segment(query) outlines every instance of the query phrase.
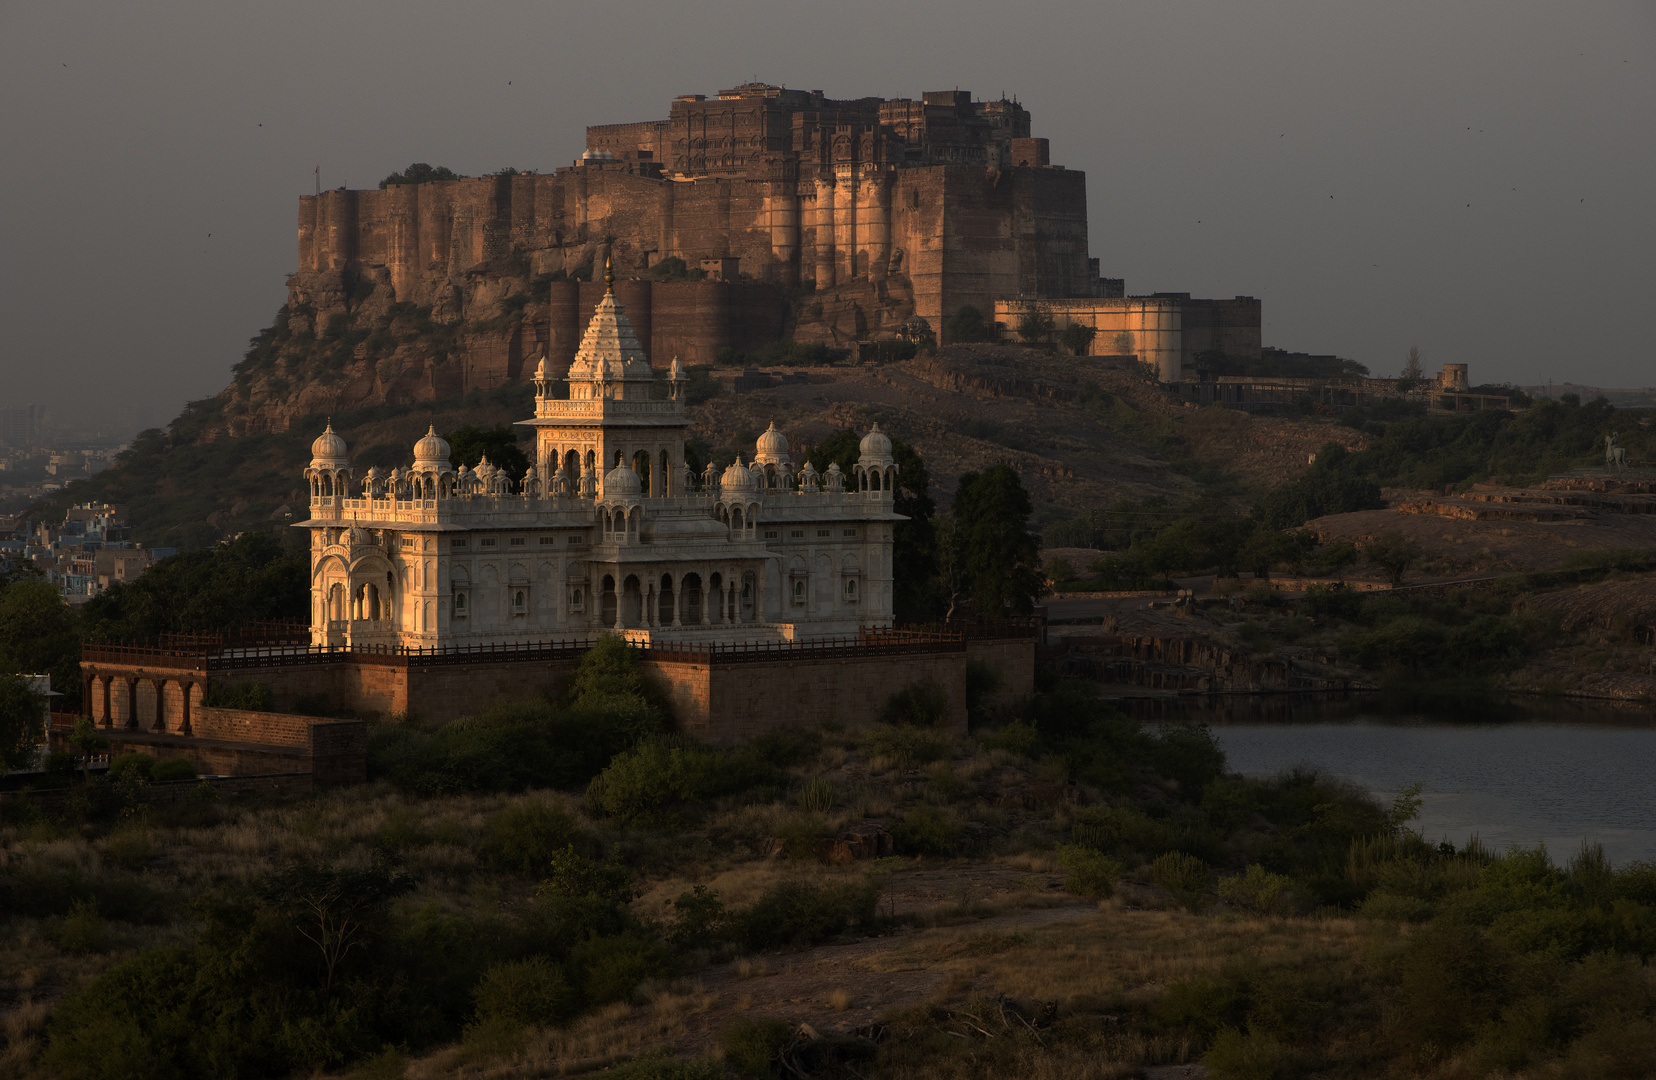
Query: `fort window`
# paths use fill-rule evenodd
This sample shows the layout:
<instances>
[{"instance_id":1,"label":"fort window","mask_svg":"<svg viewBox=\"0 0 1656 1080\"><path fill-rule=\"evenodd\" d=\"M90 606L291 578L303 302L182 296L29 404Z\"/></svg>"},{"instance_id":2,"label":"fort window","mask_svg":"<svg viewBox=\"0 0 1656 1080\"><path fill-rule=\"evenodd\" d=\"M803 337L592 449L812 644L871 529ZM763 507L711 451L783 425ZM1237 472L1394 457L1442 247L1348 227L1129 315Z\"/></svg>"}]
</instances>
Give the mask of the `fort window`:
<instances>
[{"instance_id":1,"label":"fort window","mask_svg":"<svg viewBox=\"0 0 1656 1080\"><path fill-rule=\"evenodd\" d=\"M467 616L467 593L464 591L456 591L453 596L453 607L452 609L454 618L462 618Z\"/></svg>"},{"instance_id":2,"label":"fort window","mask_svg":"<svg viewBox=\"0 0 1656 1080\"><path fill-rule=\"evenodd\" d=\"M493 547L497 546L497 539L490 537L480 539L480 547Z\"/></svg>"},{"instance_id":3,"label":"fort window","mask_svg":"<svg viewBox=\"0 0 1656 1080\"><path fill-rule=\"evenodd\" d=\"M570 545L579 545L584 543L584 537L579 535L571 535L568 541Z\"/></svg>"},{"instance_id":4,"label":"fort window","mask_svg":"<svg viewBox=\"0 0 1656 1080\"><path fill-rule=\"evenodd\" d=\"M766 539L775 539L779 538L779 530L766 530L764 534Z\"/></svg>"},{"instance_id":5,"label":"fort window","mask_svg":"<svg viewBox=\"0 0 1656 1080\"><path fill-rule=\"evenodd\" d=\"M805 534L804 530L799 529L789 531L791 538L799 539L804 538Z\"/></svg>"},{"instance_id":6,"label":"fort window","mask_svg":"<svg viewBox=\"0 0 1656 1080\"><path fill-rule=\"evenodd\" d=\"M539 538L539 544L542 546L549 546L555 544L556 538L552 536L543 536Z\"/></svg>"},{"instance_id":7,"label":"fort window","mask_svg":"<svg viewBox=\"0 0 1656 1080\"><path fill-rule=\"evenodd\" d=\"M843 535L846 537L856 537L858 533L857 529L853 528L843 530Z\"/></svg>"},{"instance_id":8,"label":"fort window","mask_svg":"<svg viewBox=\"0 0 1656 1080\"><path fill-rule=\"evenodd\" d=\"M570 607L572 612L584 612L584 589L577 587L570 590Z\"/></svg>"},{"instance_id":9,"label":"fort window","mask_svg":"<svg viewBox=\"0 0 1656 1080\"><path fill-rule=\"evenodd\" d=\"M454 550L465 550L468 546L468 542L466 538L454 538L451 542L451 548Z\"/></svg>"},{"instance_id":10,"label":"fort window","mask_svg":"<svg viewBox=\"0 0 1656 1080\"><path fill-rule=\"evenodd\" d=\"M522 537L514 537L509 540L510 546L526 546L526 539Z\"/></svg>"},{"instance_id":11,"label":"fort window","mask_svg":"<svg viewBox=\"0 0 1656 1080\"><path fill-rule=\"evenodd\" d=\"M513 614L526 614L528 610L528 590L525 588L516 588L513 592Z\"/></svg>"},{"instance_id":12,"label":"fort window","mask_svg":"<svg viewBox=\"0 0 1656 1080\"><path fill-rule=\"evenodd\" d=\"M818 529L816 535L825 538L831 536L831 529Z\"/></svg>"}]
</instances>

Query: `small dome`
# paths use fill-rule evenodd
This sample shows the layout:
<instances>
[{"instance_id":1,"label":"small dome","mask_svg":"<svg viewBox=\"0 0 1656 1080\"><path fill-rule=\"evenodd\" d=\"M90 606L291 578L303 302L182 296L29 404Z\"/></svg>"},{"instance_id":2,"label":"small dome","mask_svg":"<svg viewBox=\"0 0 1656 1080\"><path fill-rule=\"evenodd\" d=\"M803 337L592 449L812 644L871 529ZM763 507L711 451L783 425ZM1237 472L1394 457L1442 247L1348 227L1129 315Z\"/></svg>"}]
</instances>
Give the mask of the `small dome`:
<instances>
[{"instance_id":1,"label":"small dome","mask_svg":"<svg viewBox=\"0 0 1656 1080\"><path fill-rule=\"evenodd\" d=\"M371 545L373 542L369 534L362 528L358 525L353 524L348 533L348 544L353 547L358 546Z\"/></svg>"},{"instance_id":2,"label":"small dome","mask_svg":"<svg viewBox=\"0 0 1656 1080\"><path fill-rule=\"evenodd\" d=\"M603 490L604 498L608 499L641 495L643 491L641 477L630 468L623 464L610 471L605 477Z\"/></svg>"},{"instance_id":3,"label":"small dome","mask_svg":"<svg viewBox=\"0 0 1656 1080\"><path fill-rule=\"evenodd\" d=\"M450 465L451 448L447 442L435 433L434 426L428 424L428 433L414 445L415 466L446 467Z\"/></svg>"},{"instance_id":4,"label":"small dome","mask_svg":"<svg viewBox=\"0 0 1656 1080\"><path fill-rule=\"evenodd\" d=\"M312 445L313 461L312 468L341 467L346 465L347 444L332 428L330 420L324 433L315 440Z\"/></svg>"},{"instance_id":5,"label":"small dome","mask_svg":"<svg viewBox=\"0 0 1656 1080\"><path fill-rule=\"evenodd\" d=\"M757 439L757 462L766 464L779 463L789 460L790 448L787 438L777 430L773 420L767 431Z\"/></svg>"},{"instance_id":6,"label":"small dome","mask_svg":"<svg viewBox=\"0 0 1656 1080\"><path fill-rule=\"evenodd\" d=\"M740 491L745 492L753 490L756 485L753 475L749 467L744 465L739 454L736 461L725 470L721 479L721 487L723 491L729 492Z\"/></svg>"},{"instance_id":7,"label":"small dome","mask_svg":"<svg viewBox=\"0 0 1656 1080\"><path fill-rule=\"evenodd\" d=\"M861 459L870 459L867 463L889 464L893 461L891 440L885 434L881 433L876 422L860 442L859 450Z\"/></svg>"}]
</instances>

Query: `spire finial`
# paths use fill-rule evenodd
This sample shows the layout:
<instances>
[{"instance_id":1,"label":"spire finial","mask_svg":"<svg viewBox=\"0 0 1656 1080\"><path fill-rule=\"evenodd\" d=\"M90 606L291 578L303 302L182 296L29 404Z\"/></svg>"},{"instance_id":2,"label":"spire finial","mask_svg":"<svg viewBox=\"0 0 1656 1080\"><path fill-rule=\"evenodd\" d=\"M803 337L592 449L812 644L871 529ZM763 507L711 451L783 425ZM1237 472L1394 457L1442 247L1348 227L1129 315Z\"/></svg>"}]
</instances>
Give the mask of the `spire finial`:
<instances>
[{"instance_id":1,"label":"spire finial","mask_svg":"<svg viewBox=\"0 0 1656 1080\"><path fill-rule=\"evenodd\" d=\"M614 279L612 263L612 253L607 251L606 256L604 281L605 280L607 293L613 292L613 285Z\"/></svg>"}]
</instances>

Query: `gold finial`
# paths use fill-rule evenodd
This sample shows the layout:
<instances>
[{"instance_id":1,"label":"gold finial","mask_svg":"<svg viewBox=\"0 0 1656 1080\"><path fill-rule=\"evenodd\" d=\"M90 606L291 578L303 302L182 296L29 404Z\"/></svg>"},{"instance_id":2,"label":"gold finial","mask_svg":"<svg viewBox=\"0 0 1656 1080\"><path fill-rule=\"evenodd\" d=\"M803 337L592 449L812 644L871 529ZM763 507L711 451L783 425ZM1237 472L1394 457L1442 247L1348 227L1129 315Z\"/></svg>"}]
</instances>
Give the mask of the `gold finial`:
<instances>
[{"instance_id":1,"label":"gold finial","mask_svg":"<svg viewBox=\"0 0 1656 1080\"><path fill-rule=\"evenodd\" d=\"M612 253L607 252L606 256L605 273L604 277L607 292L612 292L614 279L612 264Z\"/></svg>"}]
</instances>

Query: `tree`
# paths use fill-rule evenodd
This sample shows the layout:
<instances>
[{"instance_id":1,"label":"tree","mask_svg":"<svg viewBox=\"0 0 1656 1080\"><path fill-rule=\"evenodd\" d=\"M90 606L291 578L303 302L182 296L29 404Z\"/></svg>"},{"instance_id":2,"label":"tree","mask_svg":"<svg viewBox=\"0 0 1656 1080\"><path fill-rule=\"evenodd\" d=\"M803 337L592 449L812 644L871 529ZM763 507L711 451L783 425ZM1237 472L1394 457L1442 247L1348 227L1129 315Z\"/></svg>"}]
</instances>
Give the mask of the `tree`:
<instances>
[{"instance_id":1,"label":"tree","mask_svg":"<svg viewBox=\"0 0 1656 1080\"><path fill-rule=\"evenodd\" d=\"M1097 334L1096 328L1080 323L1072 323L1063 330L1059 336L1060 343L1073 354L1077 356L1085 355L1090 348Z\"/></svg>"},{"instance_id":2,"label":"tree","mask_svg":"<svg viewBox=\"0 0 1656 1080\"><path fill-rule=\"evenodd\" d=\"M309 556L303 547L259 532L249 532L209 550L185 553L159 561L134 580L114 584L81 608L86 638L99 641L152 639L164 633L210 633L231 630L248 621L305 620L309 612ZM72 685L78 686L79 637L75 637L73 651Z\"/></svg>"},{"instance_id":3,"label":"tree","mask_svg":"<svg viewBox=\"0 0 1656 1080\"><path fill-rule=\"evenodd\" d=\"M423 162L415 162L400 173L395 171L380 182L379 187L383 189L389 186L402 185L414 185L437 181L458 180L457 174L445 167L435 167Z\"/></svg>"},{"instance_id":4,"label":"tree","mask_svg":"<svg viewBox=\"0 0 1656 1080\"><path fill-rule=\"evenodd\" d=\"M1025 342L1033 343L1047 339L1052 333L1055 327L1055 321L1049 310L1037 306L1024 313L1017 324L1017 332Z\"/></svg>"},{"instance_id":5,"label":"tree","mask_svg":"<svg viewBox=\"0 0 1656 1080\"><path fill-rule=\"evenodd\" d=\"M980 472L961 476L951 513L950 561L958 592L970 597L974 609L981 617L999 617L1007 613L1028 614L1044 585L1039 564L1039 539L1029 532L1027 525L1032 506L1015 470L1002 463Z\"/></svg>"},{"instance_id":6,"label":"tree","mask_svg":"<svg viewBox=\"0 0 1656 1080\"><path fill-rule=\"evenodd\" d=\"M1327 545L1316 555L1315 563L1325 571L1334 573L1337 577L1343 580L1343 569L1358 562L1358 551L1355 545L1349 541L1336 541Z\"/></svg>"},{"instance_id":7,"label":"tree","mask_svg":"<svg viewBox=\"0 0 1656 1080\"><path fill-rule=\"evenodd\" d=\"M25 676L14 673L0 673L0 774L32 764L35 752L44 735L47 700L44 694L34 688Z\"/></svg>"},{"instance_id":8,"label":"tree","mask_svg":"<svg viewBox=\"0 0 1656 1080\"><path fill-rule=\"evenodd\" d=\"M1361 550L1370 563L1388 572L1393 588L1401 584L1407 571L1425 555L1422 549L1399 532L1394 531L1378 535Z\"/></svg>"},{"instance_id":9,"label":"tree","mask_svg":"<svg viewBox=\"0 0 1656 1080\"><path fill-rule=\"evenodd\" d=\"M947 331L948 343L967 343L984 341L988 334L983 315L977 307L968 304L963 306L948 320Z\"/></svg>"},{"instance_id":10,"label":"tree","mask_svg":"<svg viewBox=\"0 0 1656 1080\"><path fill-rule=\"evenodd\" d=\"M514 480L521 480L529 466L528 457L518 444L517 435L509 425L499 424L489 429L471 424L444 435L450 445L452 462L457 468L463 465L475 468L486 455L492 464L507 471Z\"/></svg>"},{"instance_id":11,"label":"tree","mask_svg":"<svg viewBox=\"0 0 1656 1080\"><path fill-rule=\"evenodd\" d=\"M76 610L68 606L55 588L40 577L14 581L0 593L0 671L8 670L26 674L51 674L54 688L64 695L61 703L67 708L79 708L81 619Z\"/></svg>"},{"instance_id":12,"label":"tree","mask_svg":"<svg viewBox=\"0 0 1656 1080\"><path fill-rule=\"evenodd\" d=\"M1411 344L1401 375L1400 381L1406 384L1411 388L1422 383L1425 375L1419 347Z\"/></svg>"},{"instance_id":13,"label":"tree","mask_svg":"<svg viewBox=\"0 0 1656 1080\"><path fill-rule=\"evenodd\" d=\"M893 456L899 468L893 508L896 513L904 515L908 520L895 523L893 530L893 599L895 616L901 621L919 621L936 617L937 541L934 519L936 505L929 495L929 475L923 459L909 443L892 438ZM849 427L834 433L812 447L805 457L820 474L835 462L848 477L860 454L861 435Z\"/></svg>"},{"instance_id":14,"label":"tree","mask_svg":"<svg viewBox=\"0 0 1656 1080\"><path fill-rule=\"evenodd\" d=\"M330 990L339 965L352 950L365 947L390 901L412 888L412 879L380 865L367 869L335 869L309 864L297 864L270 875L260 884L259 893L307 940L319 950L325 972L324 988Z\"/></svg>"},{"instance_id":15,"label":"tree","mask_svg":"<svg viewBox=\"0 0 1656 1080\"><path fill-rule=\"evenodd\" d=\"M92 757L109 748L109 740L100 734L89 716L82 716L76 719L75 727L68 740L82 752L83 779L89 783L89 768Z\"/></svg>"}]
</instances>

